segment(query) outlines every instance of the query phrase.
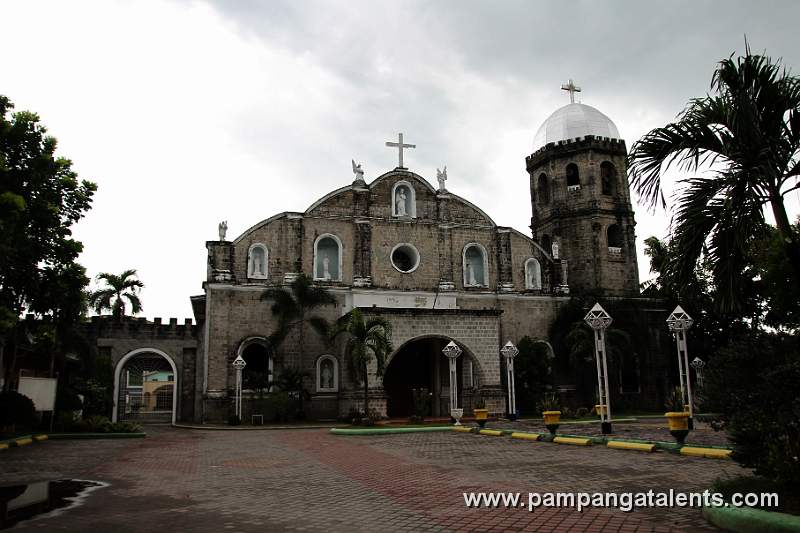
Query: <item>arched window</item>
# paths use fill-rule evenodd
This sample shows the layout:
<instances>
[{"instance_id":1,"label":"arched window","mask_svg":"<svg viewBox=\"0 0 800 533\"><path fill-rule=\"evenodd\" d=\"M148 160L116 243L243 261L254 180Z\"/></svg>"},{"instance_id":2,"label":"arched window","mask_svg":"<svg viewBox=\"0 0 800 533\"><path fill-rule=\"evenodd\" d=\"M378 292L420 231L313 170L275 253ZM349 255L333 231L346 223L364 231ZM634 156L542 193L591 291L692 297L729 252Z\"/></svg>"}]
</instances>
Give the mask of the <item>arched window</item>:
<instances>
[{"instance_id":1,"label":"arched window","mask_svg":"<svg viewBox=\"0 0 800 533\"><path fill-rule=\"evenodd\" d=\"M534 258L529 258L525 263L524 267L525 273L525 288L531 290L540 290L542 287L541 266L538 260Z\"/></svg>"},{"instance_id":2,"label":"arched window","mask_svg":"<svg viewBox=\"0 0 800 533\"><path fill-rule=\"evenodd\" d=\"M613 254L618 254L622 252L623 242L623 234L622 230L620 226L616 224L613 224L608 227L607 232L607 239L609 252Z\"/></svg>"},{"instance_id":3,"label":"arched window","mask_svg":"<svg viewBox=\"0 0 800 533\"><path fill-rule=\"evenodd\" d=\"M488 264L486 251L483 246L477 243L470 243L465 246L463 252L463 278L465 287L483 287L488 286Z\"/></svg>"},{"instance_id":4,"label":"arched window","mask_svg":"<svg viewBox=\"0 0 800 533\"><path fill-rule=\"evenodd\" d=\"M242 342L237 353L244 359L246 365L242 373L242 389L247 390L268 392L270 390L272 381L273 363L268 346L265 339L258 337L253 337Z\"/></svg>"},{"instance_id":5,"label":"arched window","mask_svg":"<svg viewBox=\"0 0 800 533\"><path fill-rule=\"evenodd\" d=\"M579 190L581 185L578 168L576 164L571 163L566 166L566 176L567 186L568 190Z\"/></svg>"},{"instance_id":6,"label":"arched window","mask_svg":"<svg viewBox=\"0 0 800 533\"><path fill-rule=\"evenodd\" d=\"M336 358L330 355L323 355L317 359L316 368L316 390L319 392L337 392L339 384L338 379L338 362Z\"/></svg>"},{"instance_id":7,"label":"arched window","mask_svg":"<svg viewBox=\"0 0 800 533\"><path fill-rule=\"evenodd\" d=\"M399 181L392 187L392 194L391 203L393 216L400 217L407 217L416 218L416 206L415 191L412 185L406 181Z\"/></svg>"},{"instance_id":8,"label":"arched window","mask_svg":"<svg viewBox=\"0 0 800 533\"><path fill-rule=\"evenodd\" d=\"M263 244L257 243L250 246L248 253L248 260L247 277L251 279L266 279L268 276L268 248Z\"/></svg>"},{"instance_id":9,"label":"arched window","mask_svg":"<svg viewBox=\"0 0 800 533\"><path fill-rule=\"evenodd\" d=\"M538 177L537 188L537 193L540 205L545 205L549 204L550 200L549 188L548 183L547 176L543 173Z\"/></svg>"},{"instance_id":10,"label":"arched window","mask_svg":"<svg viewBox=\"0 0 800 533\"><path fill-rule=\"evenodd\" d=\"M604 161L600 166L601 186L601 194L612 196L616 193L616 171L614 165L608 161Z\"/></svg>"},{"instance_id":11,"label":"arched window","mask_svg":"<svg viewBox=\"0 0 800 533\"><path fill-rule=\"evenodd\" d=\"M313 276L315 280L336 281L342 281L342 252L341 241L335 235L329 234L322 234L316 240L314 246L314 271Z\"/></svg>"}]
</instances>

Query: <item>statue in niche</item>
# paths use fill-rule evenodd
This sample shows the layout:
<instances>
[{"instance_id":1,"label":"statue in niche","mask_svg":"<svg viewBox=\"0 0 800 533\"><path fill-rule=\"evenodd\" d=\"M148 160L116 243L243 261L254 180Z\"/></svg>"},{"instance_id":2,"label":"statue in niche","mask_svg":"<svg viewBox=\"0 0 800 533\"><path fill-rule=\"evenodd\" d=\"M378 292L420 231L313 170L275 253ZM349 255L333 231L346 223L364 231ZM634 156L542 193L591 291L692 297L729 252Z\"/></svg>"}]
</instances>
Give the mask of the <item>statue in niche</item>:
<instances>
[{"instance_id":1,"label":"statue in niche","mask_svg":"<svg viewBox=\"0 0 800 533\"><path fill-rule=\"evenodd\" d=\"M468 261L466 265L467 273L467 279L468 285L469 285L473 286L478 284L477 283L475 276L474 267L471 262Z\"/></svg>"},{"instance_id":2,"label":"statue in niche","mask_svg":"<svg viewBox=\"0 0 800 533\"><path fill-rule=\"evenodd\" d=\"M263 276L262 263L262 257L259 249L255 249L253 253L252 262L252 271L254 276Z\"/></svg>"},{"instance_id":3,"label":"statue in niche","mask_svg":"<svg viewBox=\"0 0 800 533\"><path fill-rule=\"evenodd\" d=\"M322 260L323 266L323 276L322 276L324 280L329 280L331 279L331 275L329 269L330 264L330 260L328 256L326 255L325 255Z\"/></svg>"},{"instance_id":4,"label":"statue in niche","mask_svg":"<svg viewBox=\"0 0 800 533\"><path fill-rule=\"evenodd\" d=\"M553 241L552 246L552 258L555 260L560 259L559 254L559 246L557 242L558 241Z\"/></svg>"},{"instance_id":5,"label":"statue in niche","mask_svg":"<svg viewBox=\"0 0 800 533\"><path fill-rule=\"evenodd\" d=\"M396 195L396 214L399 216L407 216L406 203L406 198L407 198L404 187L398 187Z\"/></svg>"},{"instance_id":6,"label":"statue in niche","mask_svg":"<svg viewBox=\"0 0 800 533\"><path fill-rule=\"evenodd\" d=\"M439 192L446 192L445 184L447 177L447 169L446 164L441 172L437 167L437 180L439 184Z\"/></svg>"},{"instance_id":7,"label":"statue in niche","mask_svg":"<svg viewBox=\"0 0 800 533\"><path fill-rule=\"evenodd\" d=\"M361 164L356 164L354 160L351 159L353 173L355 174L355 181L364 181L364 172L362 168Z\"/></svg>"},{"instance_id":8,"label":"statue in niche","mask_svg":"<svg viewBox=\"0 0 800 533\"><path fill-rule=\"evenodd\" d=\"M228 228L227 221L222 221L221 223L220 221L218 228L219 236L219 240L221 241L225 241L226 233Z\"/></svg>"},{"instance_id":9,"label":"statue in niche","mask_svg":"<svg viewBox=\"0 0 800 533\"><path fill-rule=\"evenodd\" d=\"M321 388L326 389L333 389L333 378L332 365L331 361L326 359L321 364Z\"/></svg>"}]
</instances>

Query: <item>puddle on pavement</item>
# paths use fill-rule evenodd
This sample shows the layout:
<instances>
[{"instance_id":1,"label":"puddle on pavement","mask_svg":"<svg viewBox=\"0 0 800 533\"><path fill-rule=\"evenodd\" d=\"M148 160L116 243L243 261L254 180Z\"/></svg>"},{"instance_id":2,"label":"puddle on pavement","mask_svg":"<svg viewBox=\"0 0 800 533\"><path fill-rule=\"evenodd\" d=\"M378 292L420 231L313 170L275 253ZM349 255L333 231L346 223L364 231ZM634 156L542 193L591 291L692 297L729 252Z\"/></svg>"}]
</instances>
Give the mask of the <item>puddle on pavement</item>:
<instances>
[{"instance_id":1,"label":"puddle on pavement","mask_svg":"<svg viewBox=\"0 0 800 533\"><path fill-rule=\"evenodd\" d=\"M60 480L41 481L24 484L5 486L0 487L0 529L10 528L20 522L34 518L40 518L56 516L71 508L81 505L87 496L93 491L108 485L102 482L87 480L64 479Z\"/></svg>"}]
</instances>

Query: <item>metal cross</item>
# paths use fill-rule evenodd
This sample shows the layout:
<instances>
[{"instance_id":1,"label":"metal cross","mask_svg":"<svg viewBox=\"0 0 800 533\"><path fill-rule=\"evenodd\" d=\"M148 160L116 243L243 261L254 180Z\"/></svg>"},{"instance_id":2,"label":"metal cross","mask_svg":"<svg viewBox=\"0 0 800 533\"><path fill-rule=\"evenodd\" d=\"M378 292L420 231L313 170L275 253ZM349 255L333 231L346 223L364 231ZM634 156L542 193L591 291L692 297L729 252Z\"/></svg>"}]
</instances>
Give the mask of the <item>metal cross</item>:
<instances>
[{"instance_id":1,"label":"metal cross","mask_svg":"<svg viewBox=\"0 0 800 533\"><path fill-rule=\"evenodd\" d=\"M403 144L403 133L398 133L398 142L387 142L385 143L387 147L397 147L399 151L399 163L398 168L405 168L403 164L403 148L416 148L416 145L412 144Z\"/></svg>"},{"instance_id":2,"label":"metal cross","mask_svg":"<svg viewBox=\"0 0 800 533\"><path fill-rule=\"evenodd\" d=\"M570 78L568 84L561 86L561 90L564 90L570 92L570 97L571 103L575 103L574 98L574 92L581 92L581 87L575 86L573 80Z\"/></svg>"}]
</instances>

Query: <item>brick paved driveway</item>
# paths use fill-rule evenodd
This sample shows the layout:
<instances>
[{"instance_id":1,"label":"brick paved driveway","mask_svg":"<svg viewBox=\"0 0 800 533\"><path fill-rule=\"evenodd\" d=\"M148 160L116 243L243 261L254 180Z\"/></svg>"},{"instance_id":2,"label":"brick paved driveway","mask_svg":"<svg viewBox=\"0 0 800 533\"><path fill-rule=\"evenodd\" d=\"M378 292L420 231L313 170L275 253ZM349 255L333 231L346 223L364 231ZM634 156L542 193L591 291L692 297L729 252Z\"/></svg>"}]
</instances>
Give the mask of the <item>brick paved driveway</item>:
<instances>
[{"instance_id":1,"label":"brick paved driveway","mask_svg":"<svg viewBox=\"0 0 800 533\"><path fill-rule=\"evenodd\" d=\"M739 474L740 468L730 461L688 458L666 453L650 454L603 449L591 449L451 433L425 433L368 437L338 437L321 430L253 431L199 431L152 427L146 440L55 441L0 453L0 485L48 479L77 478L105 481L111 485L93 492L83 505L57 516L21 523L17 530L89 531L122 533L129 531L430 531L471 530L586 531L687 531L708 529L697 510L638 510L631 513L605 509L590 509L581 513L568 509L465 509L463 491L622 491L679 489L703 491L716 476Z\"/></svg>"}]
</instances>

